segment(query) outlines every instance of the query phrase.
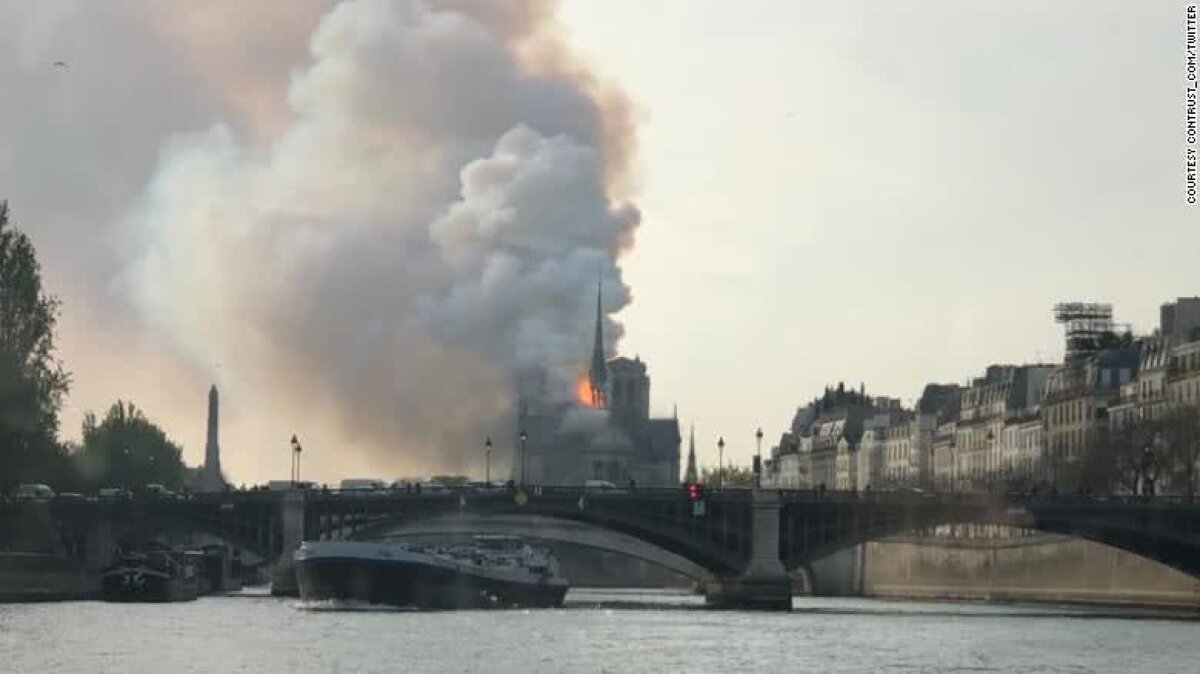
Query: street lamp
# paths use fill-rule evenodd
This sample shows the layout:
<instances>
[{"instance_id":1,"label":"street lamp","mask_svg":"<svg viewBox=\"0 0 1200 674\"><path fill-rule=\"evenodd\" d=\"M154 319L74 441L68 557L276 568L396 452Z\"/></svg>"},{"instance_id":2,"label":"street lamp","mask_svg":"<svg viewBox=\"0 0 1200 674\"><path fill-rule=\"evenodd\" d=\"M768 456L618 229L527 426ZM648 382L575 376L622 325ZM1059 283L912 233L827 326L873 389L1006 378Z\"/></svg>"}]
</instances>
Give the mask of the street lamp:
<instances>
[{"instance_id":1,"label":"street lamp","mask_svg":"<svg viewBox=\"0 0 1200 674\"><path fill-rule=\"evenodd\" d=\"M1154 465L1154 461L1153 450L1158 441L1158 437L1156 433L1143 449L1142 464L1142 481L1141 490L1143 496L1154 496L1154 481L1151 476Z\"/></svg>"},{"instance_id":2,"label":"street lamp","mask_svg":"<svg viewBox=\"0 0 1200 674\"><path fill-rule=\"evenodd\" d=\"M521 464L520 481L522 488L525 484L526 478L526 463L527 443L528 435L523 429L518 436L521 444Z\"/></svg>"},{"instance_id":3,"label":"street lamp","mask_svg":"<svg viewBox=\"0 0 1200 674\"><path fill-rule=\"evenodd\" d=\"M295 434L292 434L290 442L292 453L292 475L293 489L297 486L300 476L300 459L302 448Z\"/></svg>"},{"instance_id":4,"label":"street lamp","mask_svg":"<svg viewBox=\"0 0 1200 674\"><path fill-rule=\"evenodd\" d=\"M718 489L723 490L724 483L723 462L723 451L725 444L722 435L719 439L717 444L719 452L718 467Z\"/></svg>"},{"instance_id":5,"label":"street lamp","mask_svg":"<svg viewBox=\"0 0 1200 674\"><path fill-rule=\"evenodd\" d=\"M121 474L122 478L121 482L128 490L132 491L133 486L130 479L132 456L132 450L127 446L122 449Z\"/></svg>"},{"instance_id":6,"label":"street lamp","mask_svg":"<svg viewBox=\"0 0 1200 674\"><path fill-rule=\"evenodd\" d=\"M490 456L493 444L490 436L487 436L485 440L485 484L490 488Z\"/></svg>"},{"instance_id":7,"label":"street lamp","mask_svg":"<svg viewBox=\"0 0 1200 674\"><path fill-rule=\"evenodd\" d=\"M763 434L761 427L758 427L755 435L756 441L755 473L756 485L757 488L761 488L761 474L762 470L761 449Z\"/></svg>"}]
</instances>

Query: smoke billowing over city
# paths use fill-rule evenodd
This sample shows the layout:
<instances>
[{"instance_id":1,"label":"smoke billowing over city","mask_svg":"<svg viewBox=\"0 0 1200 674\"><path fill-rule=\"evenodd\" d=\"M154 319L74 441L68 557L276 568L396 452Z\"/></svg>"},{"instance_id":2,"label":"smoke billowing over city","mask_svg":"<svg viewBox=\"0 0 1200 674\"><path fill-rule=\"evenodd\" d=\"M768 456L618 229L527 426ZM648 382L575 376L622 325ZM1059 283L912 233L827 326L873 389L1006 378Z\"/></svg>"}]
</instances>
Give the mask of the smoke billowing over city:
<instances>
[{"instance_id":1,"label":"smoke billowing over city","mask_svg":"<svg viewBox=\"0 0 1200 674\"><path fill-rule=\"evenodd\" d=\"M1200 567L1200 231L1197 223L1197 4L1189 3L732 0L0 0L0 672L86 672L799 671L1194 672Z\"/></svg>"},{"instance_id":2,"label":"smoke billowing over city","mask_svg":"<svg viewBox=\"0 0 1200 674\"><path fill-rule=\"evenodd\" d=\"M353 0L328 7L304 6L315 17L306 53L273 53L277 67L243 73L213 72L227 87L212 94L236 98L232 111L166 134L140 187L110 210L114 231L126 242L110 272L105 300L121 306L132 326L150 327L170 357L181 356L220 383L229 399L255 402L255 424L317 436L326 466L348 461L382 474L464 468L476 460L485 433L511 432L516 374L533 366L546 370L552 395L570 396L590 354L596 283L604 283L604 314L612 314L631 301L617 262L621 251L631 246L640 215L624 199L634 138L628 101L594 77L556 38L555 3L438 2ZM240 435L235 427L227 445L264 441L266 432ZM134 18L153 24L157 19L153 2ZM188 33L199 43L214 37L198 28ZM609 349L621 328L608 319ZM28 15L55 30L53 15ZM283 92L273 106L266 91Z\"/></svg>"}]
</instances>

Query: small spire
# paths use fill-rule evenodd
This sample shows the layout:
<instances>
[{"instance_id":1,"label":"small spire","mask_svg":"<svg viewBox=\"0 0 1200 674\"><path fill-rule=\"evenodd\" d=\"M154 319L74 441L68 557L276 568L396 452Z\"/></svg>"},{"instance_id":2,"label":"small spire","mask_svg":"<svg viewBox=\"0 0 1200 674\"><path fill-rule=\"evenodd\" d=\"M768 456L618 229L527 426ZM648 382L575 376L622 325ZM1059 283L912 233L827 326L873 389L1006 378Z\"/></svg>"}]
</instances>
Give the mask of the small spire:
<instances>
[{"instance_id":1,"label":"small spire","mask_svg":"<svg viewBox=\"0 0 1200 674\"><path fill-rule=\"evenodd\" d=\"M684 481L689 484L695 483L698 479L696 467L695 445L694 424L691 424L689 436L689 449Z\"/></svg>"}]
</instances>

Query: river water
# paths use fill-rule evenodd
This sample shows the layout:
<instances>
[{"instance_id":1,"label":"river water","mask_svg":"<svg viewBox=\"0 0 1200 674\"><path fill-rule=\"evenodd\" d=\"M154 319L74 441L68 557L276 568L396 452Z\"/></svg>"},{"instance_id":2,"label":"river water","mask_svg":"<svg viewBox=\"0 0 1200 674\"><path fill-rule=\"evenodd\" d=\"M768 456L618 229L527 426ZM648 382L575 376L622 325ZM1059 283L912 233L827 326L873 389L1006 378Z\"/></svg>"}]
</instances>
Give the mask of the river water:
<instances>
[{"instance_id":1,"label":"river water","mask_svg":"<svg viewBox=\"0 0 1200 674\"><path fill-rule=\"evenodd\" d=\"M1200 623L1186 615L1119 610L797 598L793 614L703 611L700 598L683 593L572 590L563 609L441 612L423 612L313 605L251 593L167 605L120 605L91 602L0 605L0 672L119 674L367 672L741 672L1193 672L1200 671Z\"/></svg>"}]
</instances>

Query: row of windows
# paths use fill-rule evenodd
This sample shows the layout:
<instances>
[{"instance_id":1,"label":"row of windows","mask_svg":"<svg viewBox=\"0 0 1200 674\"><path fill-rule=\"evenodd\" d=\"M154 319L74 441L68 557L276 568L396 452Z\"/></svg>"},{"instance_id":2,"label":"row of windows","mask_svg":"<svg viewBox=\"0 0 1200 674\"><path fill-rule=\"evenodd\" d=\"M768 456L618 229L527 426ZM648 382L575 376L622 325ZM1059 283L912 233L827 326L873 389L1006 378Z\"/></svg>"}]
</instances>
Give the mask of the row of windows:
<instances>
[{"instance_id":1,"label":"row of windows","mask_svg":"<svg viewBox=\"0 0 1200 674\"><path fill-rule=\"evenodd\" d=\"M1188 371L1200 369L1200 352L1187 354L1179 356L1173 357L1171 362L1173 367L1181 370Z\"/></svg>"},{"instance_id":2,"label":"row of windows","mask_svg":"<svg viewBox=\"0 0 1200 674\"><path fill-rule=\"evenodd\" d=\"M1061 454L1065 451L1069 454L1073 455L1076 449L1082 447L1084 440L1084 430L1072 430L1056 434L1054 436L1049 444L1052 450Z\"/></svg>"},{"instance_id":3,"label":"row of windows","mask_svg":"<svg viewBox=\"0 0 1200 674\"><path fill-rule=\"evenodd\" d=\"M1185 402L1200 401L1200 380L1188 380L1172 388L1172 399L1177 402Z\"/></svg>"},{"instance_id":4,"label":"row of windows","mask_svg":"<svg viewBox=\"0 0 1200 674\"><path fill-rule=\"evenodd\" d=\"M1078 423L1091 418L1091 411L1086 400L1079 400L1052 406L1046 411L1048 415L1047 419L1049 423L1056 425L1071 423Z\"/></svg>"}]
</instances>

